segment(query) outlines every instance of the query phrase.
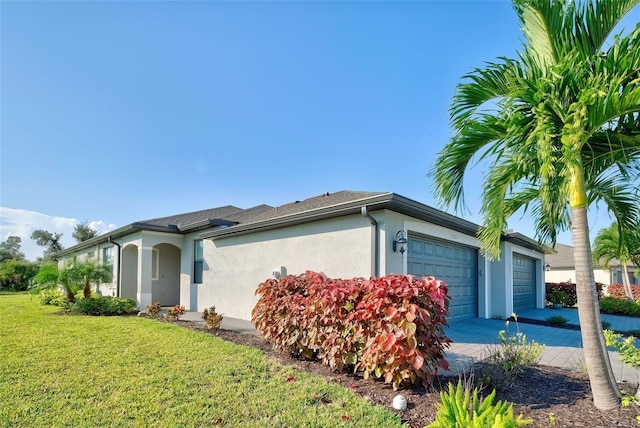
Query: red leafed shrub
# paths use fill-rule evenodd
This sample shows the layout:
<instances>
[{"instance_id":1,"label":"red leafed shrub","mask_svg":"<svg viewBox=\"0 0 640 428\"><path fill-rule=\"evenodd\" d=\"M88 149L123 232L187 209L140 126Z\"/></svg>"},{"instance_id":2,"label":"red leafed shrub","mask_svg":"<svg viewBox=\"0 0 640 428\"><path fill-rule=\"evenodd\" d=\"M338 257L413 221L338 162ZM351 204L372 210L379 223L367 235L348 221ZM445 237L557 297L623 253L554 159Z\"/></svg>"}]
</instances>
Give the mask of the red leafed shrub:
<instances>
[{"instance_id":1,"label":"red leafed shrub","mask_svg":"<svg viewBox=\"0 0 640 428\"><path fill-rule=\"evenodd\" d=\"M443 352L450 342L444 333L448 305L447 286L433 277L418 278L402 275L391 275L380 278L329 279L323 274L308 271L300 276L286 276L278 280L270 279L259 285L256 293L261 296L252 313L253 321L261 335L279 350L311 358L320 358L326 365L343 370L348 368L367 376L374 375L397 388L402 383L430 382L439 367L448 368Z\"/></svg>"},{"instance_id":2,"label":"red leafed shrub","mask_svg":"<svg viewBox=\"0 0 640 428\"><path fill-rule=\"evenodd\" d=\"M568 295L567 300L564 304L565 307L574 307L577 303L576 284L568 282L555 283L547 282L546 285L546 293L545 297L547 301L551 301L549 295L555 291L563 291ZM599 300L603 297L603 283L596 283L596 286Z\"/></svg>"},{"instance_id":3,"label":"red leafed shrub","mask_svg":"<svg viewBox=\"0 0 640 428\"><path fill-rule=\"evenodd\" d=\"M617 284L612 284L607 287L607 291L609 296L614 298L625 299L627 298L622 284L616 283ZM635 284L631 284L632 294L635 301L640 301L640 285Z\"/></svg>"}]
</instances>

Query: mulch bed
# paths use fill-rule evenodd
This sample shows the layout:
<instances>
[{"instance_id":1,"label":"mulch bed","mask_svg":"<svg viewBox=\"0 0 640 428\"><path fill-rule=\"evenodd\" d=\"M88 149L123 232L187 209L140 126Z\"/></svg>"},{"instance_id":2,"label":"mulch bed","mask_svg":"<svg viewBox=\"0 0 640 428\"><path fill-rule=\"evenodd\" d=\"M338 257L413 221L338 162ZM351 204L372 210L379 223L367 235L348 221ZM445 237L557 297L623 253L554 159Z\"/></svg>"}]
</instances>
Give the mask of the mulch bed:
<instances>
[{"instance_id":1,"label":"mulch bed","mask_svg":"<svg viewBox=\"0 0 640 428\"><path fill-rule=\"evenodd\" d=\"M633 405L605 412L597 410L593 404L588 379L585 374L548 366L525 367L515 378L502 382L497 389L496 399L509 401L514 404L514 412L534 421L532 427L586 427L593 428L628 427L639 427L636 417L640 414L640 407ZM329 381L350 389L355 393L376 405L380 405L398 413L408 427L423 427L435 419L435 405L440 401L439 392L447 388L449 382L457 383L458 378L441 376L428 388L416 387L394 391L390 385L371 379L366 380L357 375L337 372L319 362L294 358L274 351L269 344L256 336L225 330L209 331L203 323L179 321L177 323L188 328L206 331L228 341L260 349L264 354L296 369L322 376ZM392 398L398 394L404 395L409 403L406 411L396 411L391 408ZM636 385L620 384L621 389L632 396L635 392ZM481 373L484 367L480 363L473 372Z\"/></svg>"}]
</instances>

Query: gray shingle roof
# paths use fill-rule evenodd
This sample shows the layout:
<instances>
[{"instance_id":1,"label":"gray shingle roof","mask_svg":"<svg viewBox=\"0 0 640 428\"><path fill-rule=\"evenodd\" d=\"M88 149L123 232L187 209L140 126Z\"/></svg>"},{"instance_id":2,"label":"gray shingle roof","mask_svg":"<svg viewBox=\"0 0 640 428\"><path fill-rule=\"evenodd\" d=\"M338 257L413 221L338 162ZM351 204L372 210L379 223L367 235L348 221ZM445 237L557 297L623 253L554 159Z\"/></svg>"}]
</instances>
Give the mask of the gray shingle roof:
<instances>
[{"instance_id":1,"label":"gray shingle roof","mask_svg":"<svg viewBox=\"0 0 640 428\"><path fill-rule=\"evenodd\" d=\"M154 230L172 233L190 233L202 230L201 237L212 238L236 234L252 233L257 230L266 230L295 224L353 214L361 214L364 207L370 210L389 209L473 236L477 234L479 226L473 223L415 201L390 192L367 192L344 190L332 194L327 193L276 207L262 204L248 209L242 209L231 205L135 222L57 253L56 256L61 256L98 243L107 242L140 230ZM510 235L504 238L508 240L516 239L518 245L538 250L538 245L529 239L522 239ZM218 229L214 226L227 226Z\"/></svg>"},{"instance_id":2,"label":"gray shingle roof","mask_svg":"<svg viewBox=\"0 0 640 428\"><path fill-rule=\"evenodd\" d=\"M166 227L172 225L180 226L194 223L201 220L210 219L216 219L227 220L229 217L244 211L240 208L230 205L221 207L180 214L136 222L139 224L158 226L162 226Z\"/></svg>"},{"instance_id":3,"label":"gray shingle roof","mask_svg":"<svg viewBox=\"0 0 640 428\"><path fill-rule=\"evenodd\" d=\"M550 265L552 269L558 269L567 268L574 269L574 261L573 248L574 247L558 243L557 243L554 249L557 252L554 254L547 254L545 257L545 263Z\"/></svg>"},{"instance_id":4,"label":"gray shingle roof","mask_svg":"<svg viewBox=\"0 0 640 428\"><path fill-rule=\"evenodd\" d=\"M293 202L273 208L251 219L251 223L299 213L312 210L355 201L366 198L387 194L387 192L361 192L345 190L331 194L327 193L313 197L300 201Z\"/></svg>"},{"instance_id":5,"label":"gray shingle roof","mask_svg":"<svg viewBox=\"0 0 640 428\"><path fill-rule=\"evenodd\" d=\"M556 252L555 254L547 254L545 257L545 263L550 265L551 269L575 269L574 255L573 251L574 247L558 243L554 248ZM609 266L620 266L620 261L616 259L613 259L609 262ZM633 263L628 263L628 266L633 266Z\"/></svg>"},{"instance_id":6,"label":"gray shingle roof","mask_svg":"<svg viewBox=\"0 0 640 428\"><path fill-rule=\"evenodd\" d=\"M223 219L239 223L244 223L250 221L264 213L274 209L274 207L264 204L262 204L239 212L229 216L227 216Z\"/></svg>"}]
</instances>

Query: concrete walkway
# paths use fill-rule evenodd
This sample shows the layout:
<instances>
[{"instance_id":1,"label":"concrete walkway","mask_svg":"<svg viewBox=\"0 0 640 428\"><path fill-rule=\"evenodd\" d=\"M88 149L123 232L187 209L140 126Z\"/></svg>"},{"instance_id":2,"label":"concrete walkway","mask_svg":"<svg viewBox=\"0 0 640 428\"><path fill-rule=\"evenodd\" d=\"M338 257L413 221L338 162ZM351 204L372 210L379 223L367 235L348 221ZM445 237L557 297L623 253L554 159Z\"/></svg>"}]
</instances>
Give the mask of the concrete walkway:
<instances>
[{"instance_id":1,"label":"concrete walkway","mask_svg":"<svg viewBox=\"0 0 640 428\"><path fill-rule=\"evenodd\" d=\"M464 372L472 364L487 357L490 351L490 347L498 343L498 332L506 328L504 320L496 320L475 318L466 320L454 321L445 330L452 343L446 354L452 373ZM533 340L546 346L539 364L553 366L575 371L584 369L584 361L582 349L581 331L530 324L519 322L517 326L513 321L509 323L508 334L515 334L518 330L526 335L528 341ZM519 318L545 320L551 316L560 315L568 319L570 324L579 325L576 309L536 309L519 313ZM619 361L617 353L609 352L611 363L617 380L637 383L640 379L639 371L628 367ZM611 323L611 329L625 331L640 329L640 319L608 315L602 315L603 320ZM247 334L258 335L253 324L249 321L225 317L222 322L221 328ZM201 313L188 312L180 319L191 321L202 322Z\"/></svg>"}]
</instances>

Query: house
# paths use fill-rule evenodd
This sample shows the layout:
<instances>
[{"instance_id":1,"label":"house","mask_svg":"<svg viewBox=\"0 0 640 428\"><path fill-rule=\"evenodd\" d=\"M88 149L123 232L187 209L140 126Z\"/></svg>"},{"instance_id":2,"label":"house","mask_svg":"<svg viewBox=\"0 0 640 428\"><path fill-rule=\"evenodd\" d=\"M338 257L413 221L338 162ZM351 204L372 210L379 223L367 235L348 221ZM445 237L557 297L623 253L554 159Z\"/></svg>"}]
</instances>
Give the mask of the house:
<instances>
[{"instance_id":1,"label":"house","mask_svg":"<svg viewBox=\"0 0 640 428\"><path fill-rule=\"evenodd\" d=\"M545 265L547 282L575 282L576 279L573 248L574 247L558 243L555 247L555 253L547 255ZM602 266L594 266L594 271L595 281L607 285L618 283L622 283L622 268L619 260L613 259L609 265L609 269L606 269ZM628 263L628 268L630 284L640 284L640 279L634 276L636 268L632 263Z\"/></svg>"},{"instance_id":2,"label":"house","mask_svg":"<svg viewBox=\"0 0 640 428\"><path fill-rule=\"evenodd\" d=\"M501 261L489 261L479 252L478 225L394 193L339 191L276 207L261 205L247 209L229 206L132 223L59 252L56 256L60 263L71 257L85 257L89 254L114 267L114 282L100 286L101 293L137 299L140 309L158 300L163 306L181 304L191 311L199 311L214 305L224 316L248 320L258 297L253 294L258 284L268 278L314 270L335 278L380 276L392 273L434 276L445 281L451 290L450 319L508 317L512 312L544 307L544 250L533 240L515 232L503 235Z\"/></svg>"}]
</instances>

